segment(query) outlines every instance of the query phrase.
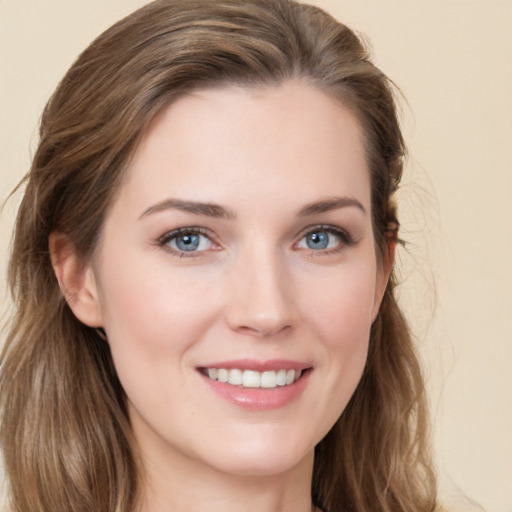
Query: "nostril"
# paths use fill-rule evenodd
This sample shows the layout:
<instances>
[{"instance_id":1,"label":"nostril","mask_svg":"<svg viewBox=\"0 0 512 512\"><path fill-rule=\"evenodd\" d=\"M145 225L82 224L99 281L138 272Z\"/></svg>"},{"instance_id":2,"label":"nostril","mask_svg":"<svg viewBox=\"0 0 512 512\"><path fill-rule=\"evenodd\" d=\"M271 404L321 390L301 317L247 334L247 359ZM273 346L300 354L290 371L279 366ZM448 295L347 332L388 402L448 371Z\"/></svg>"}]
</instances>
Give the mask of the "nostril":
<instances>
[{"instance_id":1,"label":"nostril","mask_svg":"<svg viewBox=\"0 0 512 512\"><path fill-rule=\"evenodd\" d=\"M284 334L291 330L292 326L289 324L280 326L272 325L266 325L252 326L242 325L238 326L235 330L240 333L243 334L255 336L263 338L273 337Z\"/></svg>"}]
</instances>

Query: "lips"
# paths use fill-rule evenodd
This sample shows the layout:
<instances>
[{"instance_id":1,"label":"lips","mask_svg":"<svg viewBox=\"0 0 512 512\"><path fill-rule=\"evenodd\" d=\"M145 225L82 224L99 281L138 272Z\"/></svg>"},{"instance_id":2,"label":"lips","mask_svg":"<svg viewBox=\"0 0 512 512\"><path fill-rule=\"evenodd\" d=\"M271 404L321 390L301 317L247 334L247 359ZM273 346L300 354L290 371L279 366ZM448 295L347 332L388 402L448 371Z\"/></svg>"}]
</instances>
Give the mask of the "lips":
<instances>
[{"instance_id":1,"label":"lips","mask_svg":"<svg viewBox=\"0 0 512 512\"><path fill-rule=\"evenodd\" d=\"M280 408L294 401L302 392L306 386L313 369L310 365L296 361L282 360L274 360L262 362L251 360L240 360L213 363L198 367L199 372L210 389L223 398L236 405L251 410L266 410Z\"/></svg>"}]
</instances>

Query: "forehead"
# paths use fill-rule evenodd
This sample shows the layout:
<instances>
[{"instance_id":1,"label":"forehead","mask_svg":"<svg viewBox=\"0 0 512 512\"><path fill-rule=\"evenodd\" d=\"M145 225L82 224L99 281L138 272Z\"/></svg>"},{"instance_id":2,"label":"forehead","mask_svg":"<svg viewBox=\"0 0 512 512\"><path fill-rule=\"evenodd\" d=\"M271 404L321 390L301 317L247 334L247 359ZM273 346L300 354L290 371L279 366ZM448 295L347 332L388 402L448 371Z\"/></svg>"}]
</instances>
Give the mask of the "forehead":
<instances>
[{"instance_id":1,"label":"forehead","mask_svg":"<svg viewBox=\"0 0 512 512\"><path fill-rule=\"evenodd\" d=\"M369 180L360 125L350 110L336 100L310 85L297 81L279 85L249 88L232 86L197 91L179 98L161 112L146 131L131 162L121 193L140 208L147 207L147 203L169 195L198 200L224 202L257 200L279 191L283 197L291 194L305 203L323 196L336 194L353 195L369 206Z\"/></svg>"}]
</instances>

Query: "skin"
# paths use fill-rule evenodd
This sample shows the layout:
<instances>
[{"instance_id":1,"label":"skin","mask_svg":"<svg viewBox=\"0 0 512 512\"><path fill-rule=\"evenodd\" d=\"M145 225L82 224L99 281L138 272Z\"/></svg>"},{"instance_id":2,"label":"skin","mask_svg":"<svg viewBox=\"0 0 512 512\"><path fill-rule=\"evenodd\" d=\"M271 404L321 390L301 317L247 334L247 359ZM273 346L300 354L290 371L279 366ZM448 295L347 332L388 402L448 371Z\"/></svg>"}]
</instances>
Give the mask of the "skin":
<instances>
[{"instance_id":1,"label":"skin","mask_svg":"<svg viewBox=\"0 0 512 512\"><path fill-rule=\"evenodd\" d=\"M279 86L248 89L236 87L199 91L181 98L160 114L144 136L104 224L99 244L91 261L80 262L64 235L52 234L51 245L57 276L77 317L90 326L104 326L119 376L127 394L130 417L141 455L144 477L139 506L144 512L183 511L311 511L310 490L314 447L335 423L355 390L366 361L370 328L377 314L390 270L377 263L371 219L370 185L359 124L348 108L303 82L289 82ZM268 410L249 410L232 403L213 392L198 368L219 361L248 358L260 361L283 359L303 362L310 368L304 388L290 403ZM177 239L165 235L177 228L203 228L198 250L190 254L177 251ZM205 215L205 211L184 211L175 200L219 205L228 212L224 217ZM328 248L308 247L314 232L328 239Z\"/></svg>"}]
</instances>

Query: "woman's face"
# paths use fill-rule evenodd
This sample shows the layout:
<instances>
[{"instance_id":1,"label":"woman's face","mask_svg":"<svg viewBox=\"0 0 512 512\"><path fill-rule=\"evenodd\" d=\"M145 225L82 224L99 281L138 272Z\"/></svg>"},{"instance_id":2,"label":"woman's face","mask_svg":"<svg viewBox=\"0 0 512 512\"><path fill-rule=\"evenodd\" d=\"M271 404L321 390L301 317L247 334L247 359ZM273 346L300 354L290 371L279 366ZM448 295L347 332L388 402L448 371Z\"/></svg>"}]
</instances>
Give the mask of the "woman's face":
<instances>
[{"instance_id":1,"label":"woman's face","mask_svg":"<svg viewBox=\"0 0 512 512\"><path fill-rule=\"evenodd\" d=\"M156 465L163 459L202 464L231 474L275 474L312 460L313 449L340 416L358 384L366 360L370 327L377 313L387 276L377 264L371 218L370 186L359 124L346 108L312 87L296 81L276 87L246 89L233 87L195 92L176 101L156 119L141 142L106 220L91 266L98 313L106 330L119 377L128 397L128 408L135 435L145 458Z\"/></svg>"}]
</instances>

